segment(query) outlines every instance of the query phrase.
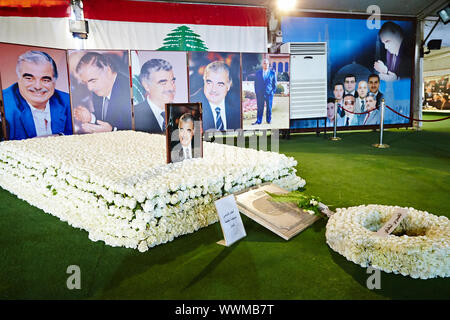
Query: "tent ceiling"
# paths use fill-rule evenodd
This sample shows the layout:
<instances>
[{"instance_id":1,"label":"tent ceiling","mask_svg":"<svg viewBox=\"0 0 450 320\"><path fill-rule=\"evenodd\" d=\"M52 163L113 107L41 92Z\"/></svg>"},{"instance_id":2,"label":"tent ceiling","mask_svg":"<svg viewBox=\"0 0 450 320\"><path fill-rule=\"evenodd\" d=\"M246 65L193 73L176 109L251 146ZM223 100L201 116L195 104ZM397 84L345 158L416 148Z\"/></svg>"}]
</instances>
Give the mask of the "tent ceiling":
<instances>
[{"instance_id":1,"label":"tent ceiling","mask_svg":"<svg viewBox=\"0 0 450 320\"><path fill-rule=\"evenodd\" d=\"M361 13L365 13L368 6L375 4L379 6L382 14L414 16L421 18L431 15L436 15L437 10L441 9L449 1L445 0L379 0L375 1L371 0L297 0L296 10L312 10L329 11ZM210 3L236 5L244 5L261 6L271 8L275 6L277 0L178 0L175 2Z\"/></svg>"}]
</instances>

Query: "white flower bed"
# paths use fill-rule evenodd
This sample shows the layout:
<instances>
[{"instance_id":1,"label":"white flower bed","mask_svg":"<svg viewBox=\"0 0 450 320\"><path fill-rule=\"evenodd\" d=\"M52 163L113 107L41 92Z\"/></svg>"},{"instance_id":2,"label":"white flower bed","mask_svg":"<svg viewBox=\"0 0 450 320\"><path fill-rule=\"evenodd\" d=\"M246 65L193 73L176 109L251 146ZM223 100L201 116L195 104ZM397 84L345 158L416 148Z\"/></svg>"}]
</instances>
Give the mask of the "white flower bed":
<instances>
[{"instance_id":1,"label":"white flower bed","mask_svg":"<svg viewBox=\"0 0 450 320\"><path fill-rule=\"evenodd\" d=\"M328 245L335 251L339 253L351 261L364 267L372 266L381 270L423 279L438 277L450 277L450 223L448 218L444 216L438 216L408 207L408 214L392 234L386 237L380 237L375 234L391 217L399 207L376 205L369 205L341 209L337 209L336 213L329 218L326 229L326 237Z\"/></svg>"},{"instance_id":2,"label":"white flower bed","mask_svg":"<svg viewBox=\"0 0 450 320\"><path fill-rule=\"evenodd\" d=\"M17 141L0 142L0 186L33 205L53 215L75 227L87 230L92 241L103 240L107 245L137 248L142 252L153 246L170 241L175 237L192 232L218 221L214 201L223 196L263 182L271 181L290 191L304 186L305 181L295 175L297 162L293 159L281 154L204 142L204 157L166 165L165 136L132 131L119 131L107 133L29 139Z\"/></svg>"}]
</instances>

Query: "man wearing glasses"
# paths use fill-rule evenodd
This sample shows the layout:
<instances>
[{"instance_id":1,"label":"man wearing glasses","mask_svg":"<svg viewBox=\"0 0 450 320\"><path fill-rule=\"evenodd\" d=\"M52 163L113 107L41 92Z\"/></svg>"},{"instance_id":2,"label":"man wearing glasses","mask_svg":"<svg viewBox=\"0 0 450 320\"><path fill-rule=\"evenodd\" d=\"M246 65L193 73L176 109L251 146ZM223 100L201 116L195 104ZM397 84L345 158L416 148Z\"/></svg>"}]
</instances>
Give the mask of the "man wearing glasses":
<instances>
[{"instance_id":1,"label":"man wearing glasses","mask_svg":"<svg viewBox=\"0 0 450 320\"><path fill-rule=\"evenodd\" d=\"M344 99L345 118L344 122L344 126L358 125L358 119L355 114L351 113L355 111L355 98L354 96L350 94L346 94L343 99Z\"/></svg>"}]
</instances>

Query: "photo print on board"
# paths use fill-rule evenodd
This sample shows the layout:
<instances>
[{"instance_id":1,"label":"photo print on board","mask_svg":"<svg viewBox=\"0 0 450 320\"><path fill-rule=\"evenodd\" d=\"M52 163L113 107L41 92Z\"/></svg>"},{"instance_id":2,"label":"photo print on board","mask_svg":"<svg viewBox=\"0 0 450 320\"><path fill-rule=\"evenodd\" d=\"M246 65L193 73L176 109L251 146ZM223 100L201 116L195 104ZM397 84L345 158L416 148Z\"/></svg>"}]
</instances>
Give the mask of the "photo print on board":
<instances>
[{"instance_id":1,"label":"photo print on board","mask_svg":"<svg viewBox=\"0 0 450 320\"><path fill-rule=\"evenodd\" d=\"M133 99L135 122L135 130L152 133L160 133L165 134L165 129L163 126L165 118L165 105L168 103L188 103L188 85L186 52L136 51L131 51L131 57L133 89Z\"/></svg>"},{"instance_id":2,"label":"photo print on board","mask_svg":"<svg viewBox=\"0 0 450 320\"><path fill-rule=\"evenodd\" d=\"M14 140L63 134L68 135L73 133L68 79L67 74L66 50L0 43L2 54L0 61L1 84L4 107L4 132L7 139Z\"/></svg>"},{"instance_id":3,"label":"photo print on board","mask_svg":"<svg viewBox=\"0 0 450 320\"><path fill-rule=\"evenodd\" d=\"M198 102L202 103L203 115L203 131L223 131L241 129L241 110L240 87L240 53L197 52L188 52L189 60L189 80L190 102Z\"/></svg>"},{"instance_id":4,"label":"photo print on board","mask_svg":"<svg viewBox=\"0 0 450 320\"><path fill-rule=\"evenodd\" d=\"M132 114L129 65L128 51L124 50L106 51L82 50L68 50L69 70L74 123L74 133L84 133L107 132L118 130L132 130Z\"/></svg>"},{"instance_id":5,"label":"photo print on board","mask_svg":"<svg viewBox=\"0 0 450 320\"><path fill-rule=\"evenodd\" d=\"M195 158L199 158L203 156L202 131L202 107L200 103L182 103L180 104L166 104L166 122L167 120L166 136L167 163L182 161Z\"/></svg>"}]
</instances>

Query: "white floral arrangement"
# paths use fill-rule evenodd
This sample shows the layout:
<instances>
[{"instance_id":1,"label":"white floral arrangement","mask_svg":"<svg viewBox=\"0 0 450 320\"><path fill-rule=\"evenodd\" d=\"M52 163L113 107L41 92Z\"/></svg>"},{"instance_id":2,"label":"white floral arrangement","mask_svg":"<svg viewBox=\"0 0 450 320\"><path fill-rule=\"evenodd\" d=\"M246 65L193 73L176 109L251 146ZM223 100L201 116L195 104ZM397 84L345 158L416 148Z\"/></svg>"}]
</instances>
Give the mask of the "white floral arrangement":
<instances>
[{"instance_id":1,"label":"white floral arrangement","mask_svg":"<svg viewBox=\"0 0 450 320\"><path fill-rule=\"evenodd\" d=\"M166 165L165 136L132 131L113 132L71 136L38 138L0 142L0 186L31 204L77 228L87 230L92 241L102 240L108 245L135 248L143 252L156 245L168 242L181 235L193 232L218 221L214 201L224 196L264 182L272 182L288 190L295 190L304 186L306 182L296 175L296 160L281 154L212 143L203 142L204 157Z\"/></svg>"},{"instance_id":2,"label":"white floral arrangement","mask_svg":"<svg viewBox=\"0 0 450 320\"><path fill-rule=\"evenodd\" d=\"M342 255L348 260L365 267L371 266L389 273L391 272L422 279L450 276L450 223L448 218L444 216L437 216L424 211L420 211L413 208L407 208L407 214L394 231L386 237L381 237L375 234L392 216L399 207L378 205L368 205L348 208L344 209L340 208L329 218L326 228L326 241L331 248Z\"/></svg>"}]
</instances>

